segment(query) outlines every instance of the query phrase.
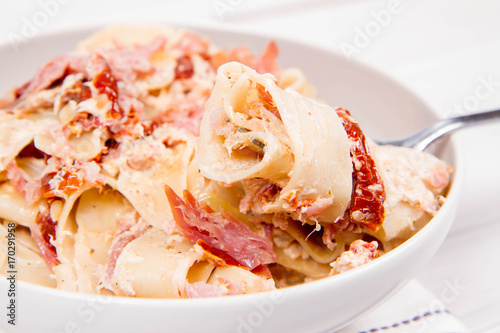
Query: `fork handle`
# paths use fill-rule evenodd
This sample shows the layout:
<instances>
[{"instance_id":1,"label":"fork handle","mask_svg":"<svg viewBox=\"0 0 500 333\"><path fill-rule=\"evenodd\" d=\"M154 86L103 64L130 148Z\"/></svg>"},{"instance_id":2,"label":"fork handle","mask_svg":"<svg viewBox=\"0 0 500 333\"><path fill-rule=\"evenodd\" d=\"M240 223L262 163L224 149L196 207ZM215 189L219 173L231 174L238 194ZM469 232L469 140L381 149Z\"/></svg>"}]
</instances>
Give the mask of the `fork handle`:
<instances>
[{"instance_id":1,"label":"fork handle","mask_svg":"<svg viewBox=\"0 0 500 333\"><path fill-rule=\"evenodd\" d=\"M401 139L380 141L377 143L382 144L387 144L412 148L421 151L425 150L429 145L437 139L443 136L451 133L461 128L483 123L489 120L500 120L500 110L495 110L493 111L489 111L454 117L442 119L423 129L407 137Z\"/></svg>"}]
</instances>

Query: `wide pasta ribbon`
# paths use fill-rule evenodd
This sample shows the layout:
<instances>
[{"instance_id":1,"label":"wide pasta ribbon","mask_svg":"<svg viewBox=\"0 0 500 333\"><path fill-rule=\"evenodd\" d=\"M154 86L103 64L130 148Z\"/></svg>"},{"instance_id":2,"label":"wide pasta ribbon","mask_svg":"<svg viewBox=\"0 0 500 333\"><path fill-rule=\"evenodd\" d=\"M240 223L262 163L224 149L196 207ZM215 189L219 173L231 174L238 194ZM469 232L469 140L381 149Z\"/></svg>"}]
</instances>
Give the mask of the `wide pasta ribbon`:
<instances>
[{"instance_id":1,"label":"wide pasta ribbon","mask_svg":"<svg viewBox=\"0 0 500 333\"><path fill-rule=\"evenodd\" d=\"M219 68L215 86L212 94L206 105L206 112L202 121L197 152L197 164L202 174L207 178L228 184L232 184L244 180L258 180L263 179L277 187L276 194L258 198L251 193L245 193L254 200L249 205L250 209L257 213L274 213L281 212L290 213L293 218L306 222L311 221L333 223L343 216L350 202L352 189L352 161L350 155L350 142L339 118L334 110L326 105L304 97L290 89L283 90L277 86L272 75L268 74L261 75L250 68L235 62L224 64Z\"/></svg>"}]
</instances>

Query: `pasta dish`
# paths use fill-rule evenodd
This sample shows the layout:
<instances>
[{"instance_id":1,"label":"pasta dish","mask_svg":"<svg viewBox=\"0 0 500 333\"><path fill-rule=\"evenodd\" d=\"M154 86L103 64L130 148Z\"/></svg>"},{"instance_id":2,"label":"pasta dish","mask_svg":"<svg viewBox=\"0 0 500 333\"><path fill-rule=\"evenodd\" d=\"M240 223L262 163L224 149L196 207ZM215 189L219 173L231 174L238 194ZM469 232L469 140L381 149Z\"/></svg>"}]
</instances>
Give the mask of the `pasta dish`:
<instances>
[{"instance_id":1,"label":"pasta dish","mask_svg":"<svg viewBox=\"0 0 500 333\"><path fill-rule=\"evenodd\" d=\"M9 91L0 102L0 274L7 275L7 240L12 224L15 228L18 279L51 288L85 293L133 297L186 298L244 294L282 288L342 273L367 263L397 247L421 229L439 210L453 171L452 167L430 154L399 147L377 145L369 139L351 113L340 107L333 107L315 99L315 90L299 68L282 68L277 64L278 46L272 41L258 57L245 47L222 49L194 32L162 26L119 26L103 29L78 44L75 51L55 57L40 68L28 82Z\"/></svg>"}]
</instances>

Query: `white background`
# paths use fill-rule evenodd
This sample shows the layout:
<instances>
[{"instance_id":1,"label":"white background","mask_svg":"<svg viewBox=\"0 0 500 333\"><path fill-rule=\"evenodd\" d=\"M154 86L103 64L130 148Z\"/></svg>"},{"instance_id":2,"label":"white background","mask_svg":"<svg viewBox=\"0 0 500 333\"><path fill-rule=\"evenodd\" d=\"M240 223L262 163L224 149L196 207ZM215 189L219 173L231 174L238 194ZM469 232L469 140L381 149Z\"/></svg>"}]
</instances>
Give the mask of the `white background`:
<instances>
[{"instance_id":1,"label":"white background","mask_svg":"<svg viewBox=\"0 0 500 333\"><path fill-rule=\"evenodd\" d=\"M282 36L319 45L339 51L356 48L353 58L379 68L403 82L436 106L442 117L452 116L475 111L500 108L500 0L392 0L386 1L364 0L205 0L166 1L144 0L138 1L68 0L14 1L0 0L0 43L8 42L16 36L26 38L54 30L104 23L161 21L194 25L224 26L236 30L263 32L271 36ZM416 278L442 301L472 332L500 332L500 122L456 133L466 160L467 178L461 206L456 220L446 240L433 260ZM484 80L493 82L485 86ZM367 32L372 36L363 39Z\"/></svg>"}]
</instances>

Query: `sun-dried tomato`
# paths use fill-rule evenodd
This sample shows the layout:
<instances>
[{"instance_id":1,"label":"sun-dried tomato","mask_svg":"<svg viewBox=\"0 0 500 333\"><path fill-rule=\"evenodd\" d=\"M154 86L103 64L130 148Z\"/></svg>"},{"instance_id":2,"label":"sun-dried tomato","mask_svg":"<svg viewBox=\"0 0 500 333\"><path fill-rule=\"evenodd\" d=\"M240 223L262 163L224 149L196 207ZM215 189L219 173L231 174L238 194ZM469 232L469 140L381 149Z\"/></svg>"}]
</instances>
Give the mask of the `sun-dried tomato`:
<instances>
[{"instance_id":1,"label":"sun-dried tomato","mask_svg":"<svg viewBox=\"0 0 500 333\"><path fill-rule=\"evenodd\" d=\"M382 224L385 216L384 203L386 196L383 182L378 172L374 161L371 156L367 142L365 137L357 122L351 117L349 111L345 110L341 108L337 108L336 112L341 119L345 130L349 138L353 143L351 150L351 157L353 161L353 178L354 186L349 215L351 221L365 226L371 230L376 231Z\"/></svg>"},{"instance_id":2,"label":"sun-dried tomato","mask_svg":"<svg viewBox=\"0 0 500 333\"><path fill-rule=\"evenodd\" d=\"M188 79L192 77L194 73L194 67L192 61L190 57L186 55L182 56L177 59L177 65L175 69L175 78L178 79Z\"/></svg>"},{"instance_id":3,"label":"sun-dried tomato","mask_svg":"<svg viewBox=\"0 0 500 333\"><path fill-rule=\"evenodd\" d=\"M63 168L56 173L51 173L42 178L42 189L44 193L42 198L51 199L57 197L61 197L61 195L67 194L75 191L82 187L84 183L84 179L80 176L69 171Z\"/></svg>"},{"instance_id":4,"label":"sun-dried tomato","mask_svg":"<svg viewBox=\"0 0 500 333\"><path fill-rule=\"evenodd\" d=\"M94 59L92 60L96 62L96 65L99 69L98 73L94 76L92 80L95 87L100 94L105 94L108 98L111 103L111 109L107 112L106 117L113 120L121 119L123 115L121 110L118 104L118 88L116 80L112 74L111 70L105 59L100 55L96 54Z\"/></svg>"},{"instance_id":5,"label":"sun-dried tomato","mask_svg":"<svg viewBox=\"0 0 500 333\"><path fill-rule=\"evenodd\" d=\"M91 89L86 85L81 84L81 89L79 97L79 102L81 102L91 98L92 96Z\"/></svg>"}]
</instances>

